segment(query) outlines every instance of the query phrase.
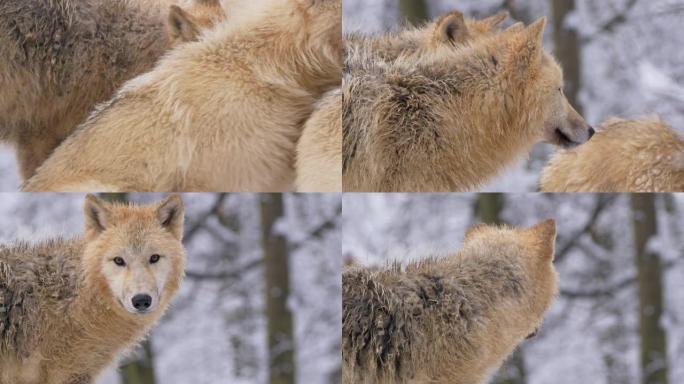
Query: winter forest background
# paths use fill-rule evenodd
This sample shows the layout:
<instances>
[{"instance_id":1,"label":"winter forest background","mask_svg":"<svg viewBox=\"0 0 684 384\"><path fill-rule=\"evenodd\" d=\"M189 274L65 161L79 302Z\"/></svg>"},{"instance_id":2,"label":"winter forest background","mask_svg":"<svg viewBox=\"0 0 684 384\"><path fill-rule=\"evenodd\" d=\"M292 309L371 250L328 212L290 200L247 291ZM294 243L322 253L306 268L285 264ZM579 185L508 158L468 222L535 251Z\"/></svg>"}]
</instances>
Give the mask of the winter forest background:
<instances>
[{"instance_id":1,"label":"winter forest background","mask_svg":"<svg viewBox=\"0 0 684 384\"><path fill-rule=\"evenodd\" d=\"M512 24L513 20L529 23L542 16L547 16L545 47L554 54L563 67L566 81L565 92L571 102L590 124L596 126L611 117L633 118L657 113L668 123L684 134L684 49L684 0L407 0L343 0L343 25L345 33L356 31L372 33L399 29L404 22L418 24L452 10L460 10L469 17L482 18L506 9L513 16L506 25ZM544 144L536 147L529 159L503 172L498 179L486 186L485 190L503 192L536 191L541 170L554 150L552 146Z\"/></svg>"},{"instance_id":2,"label":"winter forest background","mask_svg":"<svg viewBox=\"0 0 684 384\"><path fill-rule=\"evenodd\" d=\"M185 210L185 244L188 263L184 282L171 307L146 343L129 359L122 362L119 371L110 370L97 384L239 384L278 383L335 384L340 382L341 266L341 198L339 194L184 194ZM18 239L33 241L50 237L80 235L83 231L83 194L1 194L0 217L0 244ZM162 194L115 195L136 202L153 202L162 199Z\"/></svg>"},{"instance_id":3,"label":"winter forest background","mask_svg":"<svg viewBox=\"0 0 684 384\"><path fill-rule=\"evenodd\" d=\"M554 264L559 272L560 295L548 313L539 335L534 339L524 342L489 384L671 384L684 383L684 199L683 195L513 194L344 194L342 256L347 260L366 265L381 265L394 260L403 261L437 255L446 255L459 249L467 227L476 222L503 223L518 226L530 226L548 218L556 218L558 231Z\"/></svg>"}]
</instances>

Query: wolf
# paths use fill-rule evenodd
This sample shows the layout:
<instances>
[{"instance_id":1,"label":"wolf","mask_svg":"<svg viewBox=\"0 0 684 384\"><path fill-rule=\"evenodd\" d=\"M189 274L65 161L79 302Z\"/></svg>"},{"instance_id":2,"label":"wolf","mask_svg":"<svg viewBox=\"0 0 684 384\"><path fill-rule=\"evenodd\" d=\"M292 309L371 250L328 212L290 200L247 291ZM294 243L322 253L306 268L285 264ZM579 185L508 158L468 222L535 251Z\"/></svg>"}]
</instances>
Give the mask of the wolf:
<instances>
[{"instance_id":1,"label":"wolf","mask_svg":"<svg viewBox=\"0 0 684 384\"><path fill-rule=\"evenodd\" d=\"M534 334L557 293L557 275L553 265L556 226L554 220L548 220L530 228L515 228L478 225L471 228L466 234L463 246L458 252L445 258L434 258L411 263L403 270L399 265L369 268L360 266L347 267L343 273L343 315L342 334L343 384L474 384L481 383L526 337Z\"/></svg>"},{"instance_id":2,"label":"wolf","mask_svg":"<svg viewBox=\"0 0 684 384\"><path fill-rule=\"evenodd\" d=\"M593 140L582 147L556 153L542 173L540 189L544 192L680 192L684 191L684 137L657 116L635 120L611 119L602 124Z\"/></svg>"},{"instance_id":3,"label":"wolf","mask_svg":"<svg viewBox=\"0 0 684 384\"><path fill-rule=\"evenodd\" d=\"M495 175L504 167L527 153L534 144L541 140L564 147L574 147L589 140L594 131L568 102L563 92L563 78L561 69L551 55L543 50L542 40L546 19L541 18L525 29L516 28L457 47L445 45L431 54L416 58L400 57L389 65L368 66L366 71L345 76L342 88L343 100L343 187L344 191L414 192L468 191L478 187Z\"/></svg>"},{"instance_id":4,"label":"wolf","mask_svg":"<svg viewBox=\"0 0 684 384\"><path fill-rule=\"evenodd\" d=\"M302 127L322 95L341 84L341 0L271 0L235 4L228 21L218 25L208 34L203 34L198 41L180 46L163 58L154 70L130 81L108 102L102 105L59 147L24 186L25 191L81 191L85 190L134 191L290 191L294 184L295 145L301 134Z\"/></svg>"},{"instance_id":5,"label":"wolf","mask_svg":"<svg viewBox=\"0 0 684 384\"><path fill-rule=\"evenodd\" d=\"M390 33L379 36L368 36L360 34L350 34L344 38L345 57L343 73L362 71L365 66L391 62L401 56L419 57L445 44L454 45L464 44L484 36L490 36L498 32L501 24L508 17L508 13L504 12L481 20L466 20L462 12L453 11L419 28L408 28L398 33ZM297 180L297 190L301 192L338 192L342 190L342 156L341 152L342 138L342 94L339 88L324 97L310 118L306 123L297 146L296 168ZM521 29L522 24L518 23L510 30Z\"/></svg>"},{"instance_id":6,"label":"wolf","mask_svg":"<svg viewBox=\"0 0 684 384\"><path fill-rule=\"evenodd\" d=\"M164 312L180 285L184 273L185 255L181 242L183 231L183 204L180 196L172 195L156 205L136 206L104 202L89 194L84 203L85 231L83 236L69 239L58 238L34 244L22 243L0 246L0 384L92 384L102 370L114 362L116 358L143 338Z\"/></svg>"},{"instance_id":7,"label":"wolf","mask_svg":"<svg viewBox=\"0 0 684 384\"><path fill-rule=\"evenodd\" d=\"M0 140L15 147L22 180L28 179L56 147L64 140L98 103L108 100L126 80L149 70L164 52L188 38L190 34L186 31L205 27L224 17L222 9L217 0L196 0L185 10L172 5L171 0L5 0L0 3Z\"/></svg>"}]
</instances>

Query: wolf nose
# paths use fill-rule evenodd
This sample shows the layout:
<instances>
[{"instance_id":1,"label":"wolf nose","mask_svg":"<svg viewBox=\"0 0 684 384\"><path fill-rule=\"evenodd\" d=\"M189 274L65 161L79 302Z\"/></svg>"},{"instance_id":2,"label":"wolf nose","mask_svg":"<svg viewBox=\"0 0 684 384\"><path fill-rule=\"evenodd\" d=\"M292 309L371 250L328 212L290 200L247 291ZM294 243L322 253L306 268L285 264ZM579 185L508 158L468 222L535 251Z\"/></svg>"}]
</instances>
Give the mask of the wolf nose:
<instances>
[{"instance_id":1,"label":"wolf nose","mask_svg":"<svg viewBox=\"0 0 684 384\"><path fill-rule=\"evenodd\" d=\"M593 127L589 127L589 139L591 139L594 135L596 132L594 128Z\"/></svg>"},{"instance_id":2,"label":"wolf nose","mask_svg":"<svg viewBox=\"0 0 684 384\"><path fill-rule=\"evenodd\" d=\"M150 308L152 301L152 299L150 295L146 294L136 294L132 299L132 303L135 309L139 311L144 311Z\"/></svg>"}]
</instances>

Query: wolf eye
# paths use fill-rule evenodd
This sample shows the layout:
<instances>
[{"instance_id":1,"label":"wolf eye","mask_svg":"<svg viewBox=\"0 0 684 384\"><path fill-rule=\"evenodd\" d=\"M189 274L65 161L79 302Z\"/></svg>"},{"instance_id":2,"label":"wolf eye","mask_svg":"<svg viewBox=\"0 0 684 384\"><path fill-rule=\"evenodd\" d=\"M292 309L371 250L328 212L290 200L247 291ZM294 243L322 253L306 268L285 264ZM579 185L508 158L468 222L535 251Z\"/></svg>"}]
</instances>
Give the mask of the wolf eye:
<instances>
[{"instance_id":1,"label":"wolf eye","mask_svg":"<svg viewBox=\"0 0 684 384\"><path fill-rule=\"evenodd\" d=\"M126 264L124 260L120 257L115 257L113 260L114 263L118 266L125 266Z\"/></svg>"},{"instance_id":2,"label":"wolf eye","mask_svg":"<svg viewBox=\"0 0 684 384\"><path fill-rule=\"evenodd\" d=\"M154 254L150 257L149 262L153 264L154 263L158 262L160 258L160 255L156 254Z\"/></svg>"}]
</instances>

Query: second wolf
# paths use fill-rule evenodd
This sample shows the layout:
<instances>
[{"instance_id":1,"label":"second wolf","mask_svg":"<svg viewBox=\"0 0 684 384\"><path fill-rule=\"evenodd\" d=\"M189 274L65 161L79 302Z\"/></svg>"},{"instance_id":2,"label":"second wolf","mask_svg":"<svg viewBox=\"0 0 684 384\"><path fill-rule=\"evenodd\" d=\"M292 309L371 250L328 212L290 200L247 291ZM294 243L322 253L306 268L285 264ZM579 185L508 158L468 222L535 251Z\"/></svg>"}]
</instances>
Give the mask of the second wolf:
<instances>
[{"instance_id":1,"label":"second wolf","mask_svg":"<svg viewBox=\"0 0 684 384\"><path fill-rule=\"evenodd\" d=\"M343 274L343 323L342 328L343 384L479 384L500 365L518 344L538 328L557 291L557 279L553 263L556 230L554 221L549 220L528 229L501 228L480 225L468 230L461 251L448 257L411 263L405 270L397 266L386 268L349 267Z\"/></svg>"},{"instance_id":2,"label":"second wolf","mask_svg":"<svg viewBox=\"0 0 684 384\"><path fill-rule=\"evenodd\" d=\"M164 312L179 287L184 272L185 256L181 242L183 227L183 206L179 196L172 196L158 204L150 206L134 206L106 203L88 195L84 208L86 232L82 238L55 239L35 244L19 244L0 246L0 384L92 384L103 369L115 362L116 358L143 338Z\"/></svg>"}]
</instances>

